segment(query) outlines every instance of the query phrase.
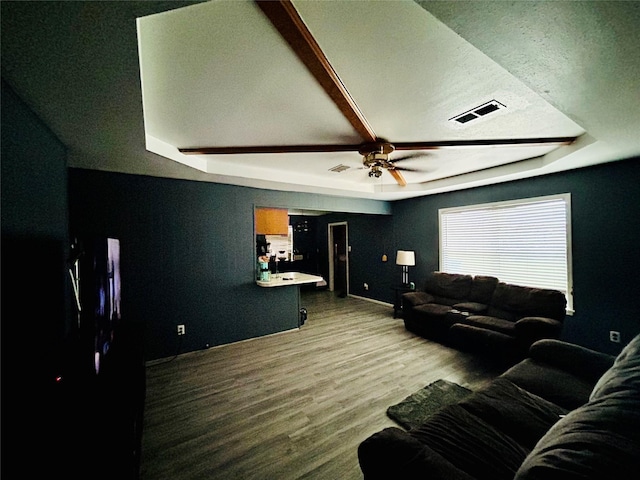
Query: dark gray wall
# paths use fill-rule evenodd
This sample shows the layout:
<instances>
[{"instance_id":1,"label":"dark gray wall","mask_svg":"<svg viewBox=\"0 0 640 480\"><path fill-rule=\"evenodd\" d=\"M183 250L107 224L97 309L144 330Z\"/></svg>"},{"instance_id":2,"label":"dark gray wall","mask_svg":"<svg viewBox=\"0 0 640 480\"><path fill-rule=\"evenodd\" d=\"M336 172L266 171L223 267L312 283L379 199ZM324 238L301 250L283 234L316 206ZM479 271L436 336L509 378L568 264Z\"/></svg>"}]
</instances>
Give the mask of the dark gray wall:
<instances>
[{"instance_id":1,"label":"dark gray wall","mask_svg":"<svg viewBox=\"0 0 640 480\"><path fill-rule=\"evenodd\" d=\"M348 253L349 265L349 294L377 300L392 304L393 296L392 285L400 282L400 270L395 264L394 223L391 216L380 216L356 214L334 213L319 217L318 221L319 241L322 245L321 252L321 263L325 268L322 273L327 279L328 275L328 229L330 223L347 222L348 243L352 250ZM385 252L388 257L388 262L382 262L382 256ZM369 290L364 290L364 283L368 284Z\"/></svg>"},{"instance_id":2,"label":"dark gray wall","mask_svg":"<svg viewBox=\"0 0 640 480\"><path fill-rule=\"evenodd\" d=\"M52 350L64 336L68 326L65 299L66 277L65 261L68 250L67 183L66 150L59 141L15 93L9 85L2 79L2 159L1 163L2 197L1 219L2 223L2 348L23 344L30 354L24 353L24 360L35 363L49 361ZM33 337L27 341L20 332Z\"/></svg>"},{"instance_id":3,"label":"dark gray wall","mask_svg":"<svg viewBox=\"0 0 640 480\"><path fill-rule=\"evenodd\" d=\"M298 287L264 288L255 285L256 251L253 214L255 206L265 206L387 213L391 207L385 202L274 191L210 183L119 174L70 168L69 175L71 233L74 237L110 236L120 238L123 286L122 316L145 324L145 352L148 360L172 356L178 352L185 352L298 328ZM186 324L186 335L179 338L176 333L177 324Z\"/></svg>"},{"instance_id":4,"label":"dark gray wall","mask_svg":"<svg viewBox=\"0 0 640 480\"><path fill-rule=\"evenodd\" d=\"M62 434L60 429L53 428L58 418L67 418L57 401L62 385L56 385L55 378L61 372L59 360L65 335L69 328L66 301L66 276L65 261L68 249L66 149L2 79L1 193L2 209L2 311L1 315L2 341L2 421L2 451L2 476L9 472L26 471L24 462L17 460L29 452L29 474L36 477L54 474L64 461L62 449L55 449ZM67 452L74 448L71 443L67 443Z\"/></svg>"},{"instance_id":5,"label":"dark gray wall","mask_svg":"<svg viewBox=\"0 0 640 480\"><path fill-rule=\"evenodd\" d=\"M123 312L145 322L147 359L170 356L179 351L188 351L296 328L298 303L295 289L263 289L254 284L253 206L299 207L323 198L242 187L71 169L70 175L71 221L73 235L98 234L120 237L123 250ZM634 283L629 280L640 268L635 246L640 244L639 217L640 199L636 183L640 176L638 160L628 160L574 171L392 203L393 216L344 212L322 215L315 220L320 273L328 279L327 231L330 223L347 221L350 249L350 293L388 303L394 302L392 286L399 282L401 269L394 264L396 249L416 250L417 266L410 268L410 279L420 285L428 271L438 268L438 208L568 192L572 194L573 257L575 315L567 317L563 338L615 354L621 347L608 341L608 330L620 330L624 343L640 330L637 313L640 309ZM180 346L175 331L177 323L186 323L187 332ZM349 199L343 199L341 204L329 197L335 209L350 210ZM388 262L382 262L382 254L388 255Z\"/></svg>"},{"instance_id":6,"label":"dark gray wall","mask_svg":"<svg viewBox=\"0 0 640 480\"><path fill-rule=\"evenodd\" d=\"M416 266L411 268L411 277L419 285L424 282L427 272L437 269L439 260L438 209L443 208L571 192L572 212L572 238L574 301L575 314L566 318L563 339L611 353L619 353L620 345L609 342L609 330L621 331L623 343L627 342L640 331L640 297L636 280L640 267L638 248L640 244L640 160L636 158L577 170L490 186L396 202L393 205L393 219L398 245L405 249L416 251Z\"/></svg>"}]
</instances>

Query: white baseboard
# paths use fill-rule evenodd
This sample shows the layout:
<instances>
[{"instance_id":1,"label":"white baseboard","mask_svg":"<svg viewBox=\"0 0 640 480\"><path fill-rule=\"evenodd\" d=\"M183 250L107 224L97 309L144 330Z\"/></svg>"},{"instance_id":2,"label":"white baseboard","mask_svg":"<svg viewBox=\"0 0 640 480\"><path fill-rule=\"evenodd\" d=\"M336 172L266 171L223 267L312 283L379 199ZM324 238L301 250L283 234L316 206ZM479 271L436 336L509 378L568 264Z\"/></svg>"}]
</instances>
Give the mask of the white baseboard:
<instances>
[{"instance_id":1,"label":"white baseboard","mask_svg":"<svg viewBox=\"0 0 640 480\"><path fill-rule=\"evenodd\" d=\"M393 304L365 297L357 295L349 294L347 295L350 297L357 298L363 300L382 305L387 306L391 308L393 308Z\"/></svg>"},{"instance_id":2,"label":"white baseboard","mask_svg":"<svg viewBox=\"0 0 640 480\"><path fill-rule=\"evenodd\" d=\"M204 350L215 349L237 344L247 342L266 337L284 334L294 332L300 331L300 326L295 328L281 331L240 340L233 342L211 346L209 347L203 347L202 349L179 353L171 357L165 357L157 359L146 361L145 364L147 366L152 366L156 364L163 363L174 358L174 357L186 355L195 354Z\"/></svg>"}]
</instances>

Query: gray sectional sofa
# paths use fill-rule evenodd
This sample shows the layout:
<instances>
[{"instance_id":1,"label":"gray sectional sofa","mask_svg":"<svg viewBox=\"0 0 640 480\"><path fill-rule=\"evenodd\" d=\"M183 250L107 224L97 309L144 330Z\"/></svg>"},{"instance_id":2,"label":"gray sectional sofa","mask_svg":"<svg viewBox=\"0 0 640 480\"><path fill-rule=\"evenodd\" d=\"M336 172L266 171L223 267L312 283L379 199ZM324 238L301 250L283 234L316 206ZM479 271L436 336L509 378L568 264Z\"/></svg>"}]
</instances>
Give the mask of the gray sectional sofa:
<instances>
[{"instance_id":1,"label":"gray sectional sofa","mask_svg":"<svg viewBox=\"0 0 640 480\"><path fill-rule=\"evenodd\" d=\"M418 427L407 431L396 427L385 428L365 439L358 447L358 457L365 480L401 479L468 480L571 480L628 478L640 472L640 334L624 348L617 358L576 345L551 339L537 341L531 346L529 356L507 370L488 385L455 404L444 407Z\"/></svg>"},{"instance_id":2,"label":"gray sectional sofa","mask_svg":"<svg viewBox=\"0 0 640 480\"><path fill-rule=\"evenodd\" d=\"M467 350L481 352L506 362L514 363L524 357L532 343L543 338L559 338L565 316L566 298L561 291L536 288L505 283L492 276L475 276L435 271L430 273L422 289L402 294L402 316L407 329L419 335Z\"/></svg>"}]
</instances>

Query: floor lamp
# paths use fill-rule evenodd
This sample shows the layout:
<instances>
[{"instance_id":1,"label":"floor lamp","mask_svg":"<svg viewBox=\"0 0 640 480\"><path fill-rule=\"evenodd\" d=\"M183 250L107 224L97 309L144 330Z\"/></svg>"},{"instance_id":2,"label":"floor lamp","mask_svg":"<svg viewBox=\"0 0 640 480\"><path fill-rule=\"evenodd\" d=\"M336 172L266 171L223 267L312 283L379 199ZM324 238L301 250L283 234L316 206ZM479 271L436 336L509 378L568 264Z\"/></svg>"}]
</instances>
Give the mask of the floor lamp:
<instances>
[{"instance_id":1,"label":"floor lamp","mask_svg":"<svg viewBox=\"0 0 640 480\"><path fill-rule=\"evenodd\" d=\"M410 266L415 266L415 255L414 251L410 251L398 250L396 258L396 264L402 266L402 285L405 286L409 285L408 268Z\"/></svg>"}]
</instances>

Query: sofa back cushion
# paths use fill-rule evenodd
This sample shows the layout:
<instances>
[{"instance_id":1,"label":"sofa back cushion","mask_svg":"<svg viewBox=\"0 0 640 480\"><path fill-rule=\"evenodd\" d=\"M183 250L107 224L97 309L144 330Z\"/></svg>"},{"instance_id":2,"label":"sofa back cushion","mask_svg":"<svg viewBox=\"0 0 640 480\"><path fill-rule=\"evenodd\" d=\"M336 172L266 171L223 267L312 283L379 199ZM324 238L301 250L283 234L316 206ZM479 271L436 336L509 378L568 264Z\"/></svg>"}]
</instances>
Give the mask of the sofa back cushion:
<instances>
[{"instance_id":1,"label":"sofa back cushion","mask_svg":"<svg viewBox=\"0 0 640 480\"><path fill-rule=\"evenodd\" d=\"M470 301L485 304L489 304L494 293L495 289L499 282L498 278L490 276L476 275L473 279L471 288L468 299Z\"/></svg>"},{"instance_id":2,"label":"sofa back cushion","mask_svg":"<svg viewBox=\"0 0 640 480\"><path fill-rule=\"evenodd\" d=\"M565 318L566 298L562 292L556 290L535 288L499 282L495 289L486 315L502 318L511 321L516 321L524 317L532 316L551 318L562 322Z\"/></svg>"},{"instance_id":3,"label":"sofa back cushion","mask_svg":"<svg viewBox=\"0 0 640 480\"><path fill-rule=\"evenodd\" d=\"M420 427L410 430L409 434L475 479L511 480L530 450L485 420L471 413L459 404L453 404L444 407L425 421ZM422 478L434 478L427 470Z\"/></svg>"},{"instance_id":4,"label":"sofa back cushion","mask_svg":"<svg viewBox=\"0 0 640 480\"><path fill-rule=\"evenodd\" d=\"M528 391L519 387L504 377L498 377L485 388L478 390L458 403L473 414L489 423L500 431L506 434L528 449L532 449L544 434L563 416L567 414L567 410Z\"/></svg>"},{"instance_id":5,"label":"sofa back cushion","mask_svg":"<svg viewBox=\"0 0 640 480\"><path fill-rule=\"evenodd\" d=\"M436 271L430 273L425 283L424 290L434 296L434 302L447 305L452 305L468 298L471 290L473 278L471 275L449 273Z\"/></svg>"}]
</instances>

